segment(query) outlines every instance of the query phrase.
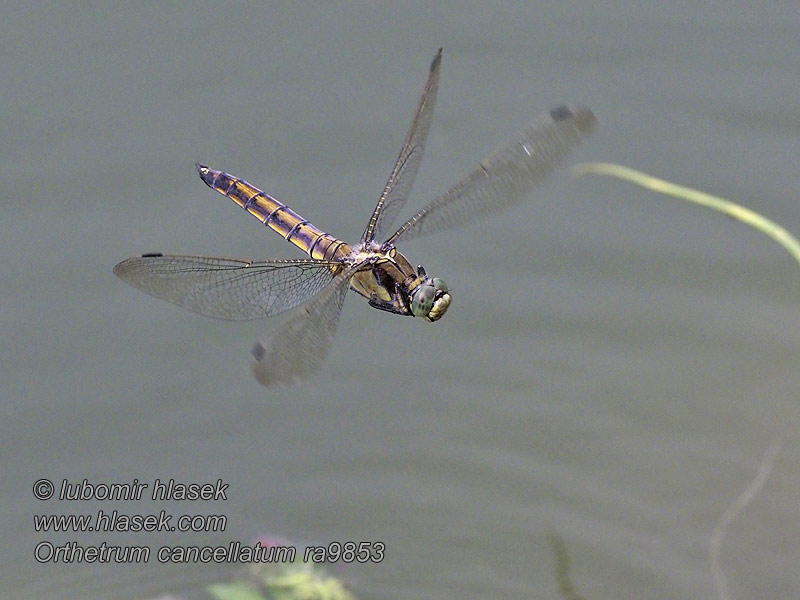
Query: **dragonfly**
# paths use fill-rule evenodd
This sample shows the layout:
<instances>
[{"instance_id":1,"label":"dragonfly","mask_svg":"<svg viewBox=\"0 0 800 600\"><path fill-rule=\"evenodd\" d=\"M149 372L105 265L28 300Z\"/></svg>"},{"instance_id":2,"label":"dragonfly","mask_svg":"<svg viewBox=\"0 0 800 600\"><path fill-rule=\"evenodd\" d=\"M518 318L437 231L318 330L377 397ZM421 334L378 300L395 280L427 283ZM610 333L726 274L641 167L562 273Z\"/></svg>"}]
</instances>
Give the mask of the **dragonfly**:
<instances>
[{"instance_id":1,"label":"dragonfly","mask_svg":"<svg viewBox=\"0 0 800 600\"><path fill-rule=\"evenodd\" d=\"M372 308L434 322L442 318L453 300L449 288L440 277L431 277L421 265L416 267L395 247L398 243L463 225L501 211L521 201L589 135L597 122L592 112L583 105L563 105L537 116L455 184L386 237L394 221L404 207L422 159L438 91L442 53L440 49L431 63L427 80L399 156L358 243L351 245L321 230L282 203L246 181L202 164L196 165L200 178L211 188L225 196L307 254L308 258L257 261L203 256L148 253L122 261L114 267L114 273L125 282L150 295L208 317L238 321L261 319L296 309L268 336L257 341L252 350L252 370L257 380L265 386L290 384L306 378L317 369L330 351L345 297L349 289L364 297Z\"/></svg>"}]
</instances>

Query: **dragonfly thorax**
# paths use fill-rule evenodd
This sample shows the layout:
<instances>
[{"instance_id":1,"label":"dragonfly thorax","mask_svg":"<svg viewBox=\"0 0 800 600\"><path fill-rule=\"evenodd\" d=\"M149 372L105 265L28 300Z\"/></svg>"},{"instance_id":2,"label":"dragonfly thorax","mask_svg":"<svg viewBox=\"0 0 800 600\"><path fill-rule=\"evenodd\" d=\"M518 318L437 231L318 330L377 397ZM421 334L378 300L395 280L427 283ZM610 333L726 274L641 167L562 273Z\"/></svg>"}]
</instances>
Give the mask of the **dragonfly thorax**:
<instances>
[{"instance_id":1,"label":"dragonfly thorax","mask_svg":"<svg viewBox=\"0 0 800 600\"><path fill-rule=\"evenodd\" d=\"M451 301L447 285L439 278L430 278L421 265L415 269L405 256L390 244L379 245L368 241L355 247L349 258L350 264L366 264L352 278L350 284L352 289L368 299L371 306L397 314L420 317L432 322L441 318L446 311Z\"/></svg>"}]
</instances>

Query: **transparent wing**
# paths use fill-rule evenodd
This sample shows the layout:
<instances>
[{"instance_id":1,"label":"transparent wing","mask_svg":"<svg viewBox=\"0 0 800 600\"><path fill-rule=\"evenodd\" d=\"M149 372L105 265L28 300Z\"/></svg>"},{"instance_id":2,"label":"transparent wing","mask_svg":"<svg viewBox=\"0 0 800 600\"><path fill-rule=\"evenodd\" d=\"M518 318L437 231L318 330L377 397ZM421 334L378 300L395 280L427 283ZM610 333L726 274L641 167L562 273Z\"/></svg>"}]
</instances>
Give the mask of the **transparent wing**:
<instances>
[{"instance_id":1,"label":"transparent wing","mask_svg":"<svg viewBox=\"0 0 800 600\"><path fill-rule=\"evenodd\" d=\"M392 172L361 239L363 243L380 237L396 218L405 203L419 168L430 126L438 88L442 50L440 49L431 64L429 76L402 149Z\"/></svg>"},{"instance_id":2,"label":"transparent wing","mask_svg":"<svg viewBox=\"0 0 800 600\"><path fill-rule=\"evenodd\" d=\"M295 383L313 372L322 362L330 350L346 293L349 288L350 277L363 265L359 264L350 267L335 277L324 290L292 314L267 338L259 340L252 349L253 360L251 366L256 379L264 386Z\"/></svg>"},{"instance_id":3,"label":"transparent wing","mask_svg":"<svg viewBox=\"0 0 800 600\"><path fill-rule=\"evenodd\" d=\"M573 148L590 134L596 122L594 115L588 108L580 105L563 105L553 110L535 117L528 125L499 147L474 170L454 185L444 194L426 206L400 228L387 242L394 242L440 231L475 220L500 211L524 199L538 182L545 178L571 152Z\"/></svg>"},{"instance_id":4,"label":"transparent wing","mask_svg":"<svg viewBox=\"0 0 800 600\"><path fill-rule=\"evenodd\" d=\"M153 296L206 316L229 320L250 320L271 316L298 306L323 289L334 277L333 269L342 269L342 263L306 259L292 260L252 261L210 257L153 254L128 259L114 266L114 273L127 283Z\"/></svg>"}]
</instances>

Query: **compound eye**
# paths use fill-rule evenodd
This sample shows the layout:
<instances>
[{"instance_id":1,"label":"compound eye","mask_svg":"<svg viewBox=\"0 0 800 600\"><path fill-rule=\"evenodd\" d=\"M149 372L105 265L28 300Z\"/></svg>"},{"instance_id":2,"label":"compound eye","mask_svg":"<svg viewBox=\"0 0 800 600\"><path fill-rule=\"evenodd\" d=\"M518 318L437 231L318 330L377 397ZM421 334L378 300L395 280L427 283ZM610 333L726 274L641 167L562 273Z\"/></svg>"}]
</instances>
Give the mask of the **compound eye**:
<instances>
[{"instance_id":1,"label":"compound eye","mask_svg":"<svg viewBox=\"0 0 800 600\"><path fill-rule=\"evenodd\" d=\"M433 305L436 291L433 285L420 285L412 296L411 311L414 316L421 317L427 316Z\"/></svg>"},{"instance_id":2,"label":"compound eye","mask_svg":"<svg viewBox=\"0 0 800 600\"><path fill-rule=\"evenodd\" d=\"M446 293L449 291L448 287L444 281L440 278L436 277L437 278L433 278L432 283L436 291L441 291L442 293Z\"/></svg>"}]
</instances>

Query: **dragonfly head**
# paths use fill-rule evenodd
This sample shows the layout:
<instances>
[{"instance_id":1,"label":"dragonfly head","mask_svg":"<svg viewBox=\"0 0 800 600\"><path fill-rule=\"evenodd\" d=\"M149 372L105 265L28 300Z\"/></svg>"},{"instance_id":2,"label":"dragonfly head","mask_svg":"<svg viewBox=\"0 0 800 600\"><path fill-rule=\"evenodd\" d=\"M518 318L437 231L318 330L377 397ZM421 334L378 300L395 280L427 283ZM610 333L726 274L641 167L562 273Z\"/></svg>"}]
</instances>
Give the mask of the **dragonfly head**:
<instances>
[{"instance_id":1,"label":"dragonfly head","mask_svg":"<svg viewBox=\"0 0 800 600\"><path fill-rule=\"evenodd\" d=\"M424 280L411 292L411 311L414 316L418 317L422 317L431 322L439 320L447 310L451 301L451 297L447 286L441 278L430 278L426 276ZM424 271L420 274L424 275Z\"/></svg>"}]
</instances>

